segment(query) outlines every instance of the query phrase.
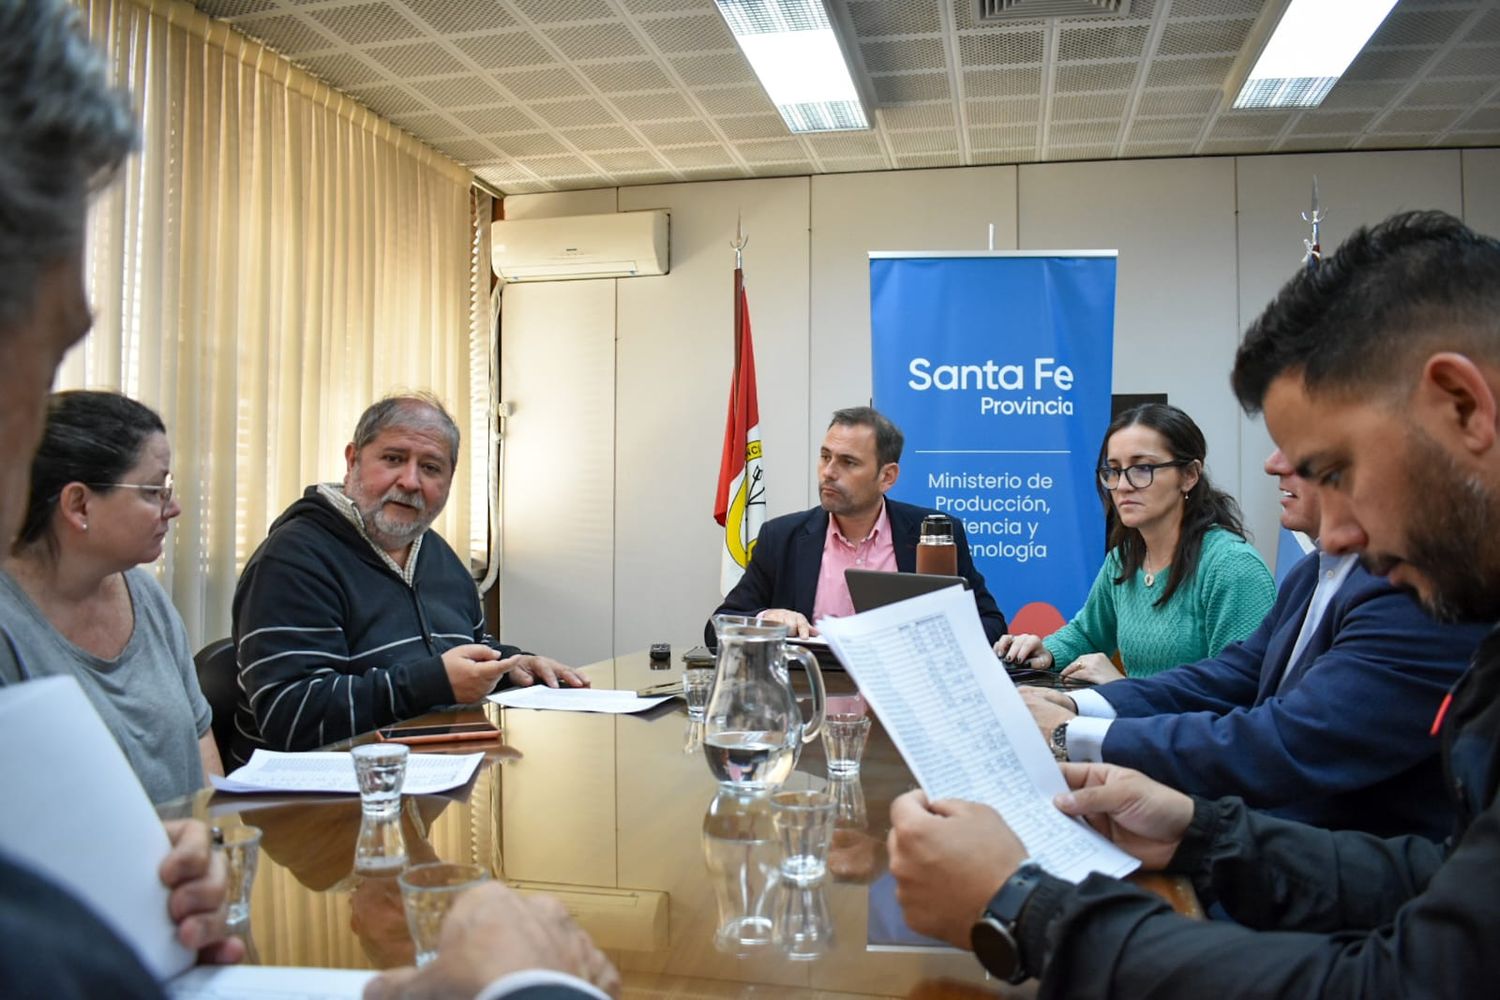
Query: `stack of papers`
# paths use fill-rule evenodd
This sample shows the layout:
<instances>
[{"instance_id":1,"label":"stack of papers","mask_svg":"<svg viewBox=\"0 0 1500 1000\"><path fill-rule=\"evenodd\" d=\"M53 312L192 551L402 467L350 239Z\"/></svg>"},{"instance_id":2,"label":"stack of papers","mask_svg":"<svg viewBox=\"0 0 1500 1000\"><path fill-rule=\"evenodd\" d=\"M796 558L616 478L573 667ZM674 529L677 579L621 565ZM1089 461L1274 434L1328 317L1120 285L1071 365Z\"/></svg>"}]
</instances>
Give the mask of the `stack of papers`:
<instances>
[{"instance_id":1,"label":"stack of papers","mask_svg":"<svg viewBox=\"0 0 1500 1000\"><path fill-rule=\"evenodd\" d=\"M290 792L359 793L350 753L344 752L321 752L287 753L256 749L247 764L225 777L212 776L212 785L219 791L238 793ZM466 785L484 757L483 753L461 755L413 753L409 754L402 793L415 795L434 794Z\"/></svg>"},{"instance_id":2,"label":"stack of papers","mask_svg":"<svg viewBox=\"0 0 1500 1000\"><path fill-rule=\"evenodd\" d=\"M668 700L667 696L641 697L631 690L619 690L563 687L553 688L539 684L528 687L511 688L488 696L488 700L503 706L513 708L620 714L632 714L648 710Z\"/></svg>"}]
</instances>

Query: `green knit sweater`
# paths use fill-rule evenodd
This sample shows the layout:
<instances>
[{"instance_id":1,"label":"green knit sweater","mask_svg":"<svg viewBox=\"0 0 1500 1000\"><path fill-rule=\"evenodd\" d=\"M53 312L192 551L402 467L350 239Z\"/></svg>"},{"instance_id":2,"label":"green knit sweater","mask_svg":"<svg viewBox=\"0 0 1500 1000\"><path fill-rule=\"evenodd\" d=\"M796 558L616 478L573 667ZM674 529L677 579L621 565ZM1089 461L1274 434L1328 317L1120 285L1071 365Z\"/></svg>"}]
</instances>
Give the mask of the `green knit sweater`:
<instances>
[{"instance_id":1,"label":"green knit sweater","mask_svg":"<svg viewBox=\"0 0 1500 1000\"><path fill-rule=\"evenodd\" d=\"M1275 583L1265 563L1253 546L1230 531L1214 527L1205 535L1195 576L1182 585L1163 608L1153 604L1167 585L1167 573L1159 574L1148 588L1142 570L1120 585L1114 582L1122 567L1117 551L1110 550L1093 584L1084 606L1067 625L1043 641L1059 670L1086 653L1119 651L1128 677L1150 676L1169 668L1213 656L1229 643L1247 638L1260 624L1275 600Z\"/></svg>"}]
</instances>

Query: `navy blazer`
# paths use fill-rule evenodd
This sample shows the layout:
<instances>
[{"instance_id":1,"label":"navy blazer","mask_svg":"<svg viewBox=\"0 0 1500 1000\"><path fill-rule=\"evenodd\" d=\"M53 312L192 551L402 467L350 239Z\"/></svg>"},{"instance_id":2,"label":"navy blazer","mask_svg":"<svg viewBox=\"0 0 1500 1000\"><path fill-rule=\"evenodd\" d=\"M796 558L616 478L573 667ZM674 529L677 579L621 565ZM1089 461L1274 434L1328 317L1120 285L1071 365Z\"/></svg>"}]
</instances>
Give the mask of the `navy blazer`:
<instances>
[{"instance_id":1,"label":"navy blazer","mask_svg":"<svg viewBox=\"0 0 1500 1000\"><path fill-rule=\"evenodd\" d=\"M1297 663L1288 664L1317 581L1319 558L1315 551L1289 572L1270 613L1251 636L1213 657L1150 677L1113 682L1095 689L1118 711L1101 747L1104 761L1131 767L1186 793L1215 797L1234 795L1275 814L1325 828L1362 830L1382 836L1414 832L1438 840L1451 833L1454 812L1444 787L1437 740L1430 732L1441 700L1466 668L1487 627L1436 623L1407 595L1355 564L1335 595Z\"/></svg>"},{"instance_id":2,"label":"navy blazer","mask_svg":"<svg viewBox=\"0 0 1500 1000\"><path fill-rule=\"evenodd\" d=\"M713 613L755 614L770 608L794 610L811 619L830 514L819 506L809 510L777 517L763 524L744 575ZM966 579L973 591L983 627L991 643L1006 633L1006 621L974 565L961 521L953 518L958 574ZM921 522L926 515L939 512L885 498L898 570L913 573ZM716 645L711 621L705 628L705 638L710 646Z\"/></svg>"}]
</instances>

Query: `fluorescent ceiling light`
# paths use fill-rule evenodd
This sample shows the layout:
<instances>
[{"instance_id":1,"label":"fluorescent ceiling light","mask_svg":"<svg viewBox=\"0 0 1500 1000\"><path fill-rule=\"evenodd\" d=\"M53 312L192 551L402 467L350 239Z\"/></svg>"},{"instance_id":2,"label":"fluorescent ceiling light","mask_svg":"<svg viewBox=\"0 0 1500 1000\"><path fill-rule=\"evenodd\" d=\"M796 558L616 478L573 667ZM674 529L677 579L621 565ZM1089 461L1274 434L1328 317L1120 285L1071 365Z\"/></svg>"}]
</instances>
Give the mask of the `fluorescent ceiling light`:
<instances>
[{"instance_id":1,"label":"fluorescent ceiling light","mask_svg":"<svg viewBox=\"0 0 1500 1000\"><path fill-rule=\"evenodd\" d=\"M794 132L861 130L871 127L838 39L821 0L715 0L720 11L770 99L776 105L788 128Z\"/></svg>"},{"instance_id":2,"label":"fluorescent ceiling light","mask_svg":"<svg viewBox=\"0 0 1500 1000\"><path fill-rule=\"evenodd\" d=\"M1318 106L1388 14L1397 0L1292 0L1233 103L1234 109L1250 109Z\"/></svg>"}]
</instances>

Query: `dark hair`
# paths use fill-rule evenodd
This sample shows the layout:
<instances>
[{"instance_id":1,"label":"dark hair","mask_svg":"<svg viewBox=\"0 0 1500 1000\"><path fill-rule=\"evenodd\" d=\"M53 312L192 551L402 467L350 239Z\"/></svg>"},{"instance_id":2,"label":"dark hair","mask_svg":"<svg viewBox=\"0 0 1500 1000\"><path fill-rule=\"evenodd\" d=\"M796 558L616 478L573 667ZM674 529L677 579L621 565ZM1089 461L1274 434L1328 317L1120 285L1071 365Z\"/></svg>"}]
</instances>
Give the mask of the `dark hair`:
<instances>
[{"instance_id":1,"label":"dark hair","mask_svg":"<svg viewBox=\"0 0 1500 1000\"><path fill-rule=\"evenodd\" d=\"M47 417L40 444L32 462L30 490L25 518L13 550L17 551L41 540L51 549L55 544L51 523L63 489L70 483L108 484L118 482L140 459L145 442L151 435L166 432L160 417L148 407L119 393L95 391L68 391L53 394L48 400ZM109 487L93 485L95 492L108 492Z\"/></svg>"},{"instance_id":2,"label":"dark hair","mask_svg":"<svg viewBox=\"0 0 1500 1000\"><path fill-rule=\"evenodd\" d=\"M904 435L890 420L870 406L858 406L834 410L829 426L863 426L872 428L875 436L877 462L880 467L899 462L904 444Z\"/></svg>"},{"instance_id":3,"label":"dark hair","mask_svg":"<svg viewBox=\"0 0 1500 1000\"><path fill-rule=\"evenodd\" d=\"M357 453L384 431L393 427L413 429L436 429L449 439L450 451L450 463L456 467L460 445L460 431L455 421L435 395L427 392L419 392L387 396L368 407L359 418L354 434L353 444Z\"/></svg>"},{"instance_id":4,"label":"dark hair","mask_svg":"<svg viewBox=\"0 0 1500 1000\"><path fill-rule=\"evenodd\" d=\"M93 187L107 181L136 143L136 131L127 94L110 86L102 57L81 34L79 12L63 0L0 0L0 330L21 319L32 310L38 275L82 246L87 197Z\"/></svg>"},{"instance_id":5,"label":"dark hair","mask_svg":"<svg viewBox=\"0 0 1500 1000\"><path fill-rule=\"evenodd\" d=\"M1182 583L1192 578L1199 562L1203 538L1212 527L1219 526L1245 538L1239 506L1233 497L1211 485L1206 469L1206 442L1202 432L1190 416L1177 407L1161 403L1144 403L1120 413L1108 427L1101 444L1097 467L1106 466L1110 438L1120 430L1137 425L1149 428L1161 435L1172 459L1199 463L1199 477L1185 499L1179 537L1166 587L1153 606L1164 606ZM1140 532L1123 524L1107 490L1096 478L1095 487L1105 510L1107 545L1120 555L1121 572L1114 582L1119 585L1129 580L1144 563L1145 545Z\"/></svg>"},{"instance_id":6,"label":"dark hair","mask_svg":"<svg viewBox=\"0 0 1500 1000\"><path fill-rule=\"evenodd\" d=\"M1445 212L1425 211L1394 215L1377 226L1358 229L1314 270L1301 270L1291 278L1248 329L1236 355L1231 384L1246 413L1259 413L1271 383L1285 373L1298 372L1306 389L1346 390L1395 385L1421 371L1415 359L1445 349L1500 362L1500 241L1478 234Z\"/></svg>"}]
</instances>

